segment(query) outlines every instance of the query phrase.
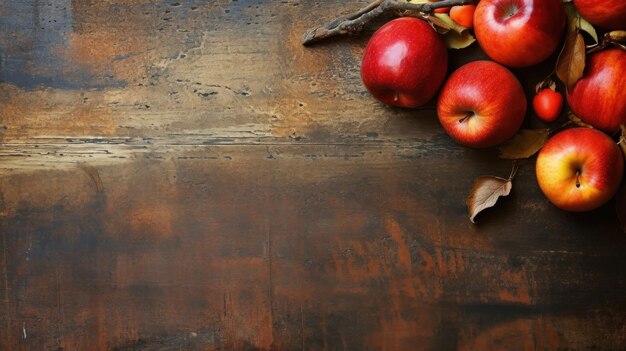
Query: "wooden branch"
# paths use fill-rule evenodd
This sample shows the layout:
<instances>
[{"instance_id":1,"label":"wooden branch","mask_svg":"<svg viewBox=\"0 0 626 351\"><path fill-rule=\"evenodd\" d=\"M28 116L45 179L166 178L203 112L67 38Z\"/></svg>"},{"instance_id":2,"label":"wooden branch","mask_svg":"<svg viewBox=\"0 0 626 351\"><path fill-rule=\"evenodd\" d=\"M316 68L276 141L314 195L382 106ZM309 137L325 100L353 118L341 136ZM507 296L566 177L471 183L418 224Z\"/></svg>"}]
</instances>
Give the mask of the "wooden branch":
<instances>
[{"instance_id":1,"label":"wooden branch","mask_svg":"<svg viewBox=\"0 0 626 351\"><path fill-rule=\"evenodd\" d=\"M356 12L348 15L339 17L321 26L309 29L304 34L302 38L302 44L306 46L313 43L337 35L352 34L360 32L365 24L386 12L427 13L429 13L438 8L447 7L470 4L475 2L472 0L444 0L436 2L422 3L415 4L407 2L406 0L374 0L370 4Z\"/></svg>"}]
</instances>

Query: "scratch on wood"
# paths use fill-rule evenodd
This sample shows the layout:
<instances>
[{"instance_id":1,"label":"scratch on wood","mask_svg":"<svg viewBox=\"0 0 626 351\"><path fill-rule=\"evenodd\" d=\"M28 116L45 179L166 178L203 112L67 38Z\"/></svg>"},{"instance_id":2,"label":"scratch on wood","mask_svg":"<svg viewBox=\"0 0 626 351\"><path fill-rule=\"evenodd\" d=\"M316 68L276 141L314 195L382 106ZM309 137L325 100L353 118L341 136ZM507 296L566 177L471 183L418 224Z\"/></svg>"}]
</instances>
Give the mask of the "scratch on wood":
<instances>
[{"instance_id":1,"label":"scratch on wood","mask_svg":"<svg viewBox=\"0 0 626 351\"><path fill-rule=\"evenodd\" d=\"M27 330L26 332L25 322L23 322L23 327L22 329L23 335L22 335L24 340L27 339Z\"/></svg>"},{"instance_id":2,"label":"scratch on wood","mask_svg":"<svg viewBox=\"0 0 626 351\"><path fill-rule=\"evenodd\" d=\"M95 187L97 192L100 193L104 191L103 183L101 179L98 171L95 167L87 165L81 165L80 168L89 176L93 183Z\"/></svg>"}]
</instances>

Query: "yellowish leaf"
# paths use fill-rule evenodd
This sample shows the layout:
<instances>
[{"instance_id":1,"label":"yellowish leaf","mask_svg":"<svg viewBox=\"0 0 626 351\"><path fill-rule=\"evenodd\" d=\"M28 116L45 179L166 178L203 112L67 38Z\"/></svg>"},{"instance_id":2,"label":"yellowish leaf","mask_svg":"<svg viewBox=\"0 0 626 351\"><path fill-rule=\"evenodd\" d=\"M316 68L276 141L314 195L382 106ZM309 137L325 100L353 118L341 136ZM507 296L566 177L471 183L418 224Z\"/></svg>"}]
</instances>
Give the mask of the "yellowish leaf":
<instances>
[{"instance_id":1,"label":"yellowish leaf","mask_svg":"<svg viewBox=\"0 0 626 351\"><path fill-rule=\"evenodd\" d=\"M472 44L475 40L474 36L470 33L468 29L453 21L448 14L435 13L431 18L432 22L435 26L447 29L446 31L442 33L448 47L452 49L460 49L465 48Z\"/></svg>"},{"instance_id":2,"label":"yellowish leaf","mask_svg":"<svg viewBox=\"0 0 626 351\"><path fill-rule=\"evenodd\" d=\"M475 38L470 33L466 31L461 34L459 34L453 31L450 31L444 35L444 39L446 43L448 48L455 49L461 49L465 48L469 46L474 42L475 42Z\"/></svg>"},{"instance_id":3,"label":"yellowish leaf","mask_svg":"<svg viewBox=\"0 0 626 351\"><path fill-rule=\"evenodd\" d=\"M440 34L445 34L452 30L450 24L433 15L427 15L426 18L427 20L436 31Z\"/></svg>"}]
</instances>

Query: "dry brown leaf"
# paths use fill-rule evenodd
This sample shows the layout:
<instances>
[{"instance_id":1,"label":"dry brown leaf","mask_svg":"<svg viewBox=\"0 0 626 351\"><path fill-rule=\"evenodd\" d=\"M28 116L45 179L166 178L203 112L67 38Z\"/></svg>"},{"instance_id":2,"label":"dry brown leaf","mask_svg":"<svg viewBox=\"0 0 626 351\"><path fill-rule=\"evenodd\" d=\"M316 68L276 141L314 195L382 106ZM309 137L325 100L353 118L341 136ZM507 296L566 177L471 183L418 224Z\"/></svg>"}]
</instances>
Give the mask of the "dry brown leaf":
<instances>
[{"instance_id":1,"label":"dry brown leaf","mask_svg":"<svg viewBox=\"0 0 626 351\"><path fill-rule=\"evenodd\" d=\"M576 82L581 78L582 78L585 66L585 44L582 35L576 30L572 31L568 31L563 50L559 56L556 69L556 73L559 78L566 86L569 92L571 91Z\"/></svg>"},{"instance_id":2,"label":"dry brown leaf","mask_svg":"<svg viewBox=\"0 0 626 351\"><path fill-rule=\"evenodd\" d=\"M523 129L511 139L503 144L499 147L500 153L499 157L506 159L522 159L531 157L541 149L548 139L549 135L549 130L544 128L545 129Z\"/></svg>"},{"instance_id":3,"label":"dry brown leaf","mask_svg":"<svg viewBox=\"0 0 626 351\"><path fill-rule=\"evenodd\" d=\"M475 223L475 217L482 211L495 205L499 197L509 195L512 188L512 180L494 176L481 176L476 179L472 188L469 196L466 201L468 207L470 222Z\"/></svg>"},{"instance_id":4,"label":"dry brown leaf","mask_svg":"<svg viewBox=\"0 0 626 351\"><path fill-rule=\"evenodd\" d=\"M570 111L568 114L568 117L570 121L571 121L576 125L581 127L592 128L593 130L593 126L587 123L583 122L580 118Z\"/></svg>"}]
</instances>

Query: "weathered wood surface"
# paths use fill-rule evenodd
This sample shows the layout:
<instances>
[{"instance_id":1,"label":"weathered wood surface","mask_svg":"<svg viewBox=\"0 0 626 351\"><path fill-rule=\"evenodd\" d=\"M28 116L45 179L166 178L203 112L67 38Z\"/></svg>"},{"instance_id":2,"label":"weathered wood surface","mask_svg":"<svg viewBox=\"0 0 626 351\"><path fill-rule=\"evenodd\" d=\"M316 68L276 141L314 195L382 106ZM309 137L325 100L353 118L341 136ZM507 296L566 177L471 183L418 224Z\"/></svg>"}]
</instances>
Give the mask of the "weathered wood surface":
<instances>
[{"instance_id":1,"label":"weathered wood surface","mask_svg":"<svg viewBox=\"0 0 626 351\"><path fill-rule=\"evenodd\" d=\"M566 214L549 205L535 183L533 161L523 162L510 199L478 217L478 226L468 222L464 200L475 176L485 174L508 175L511 163L497 159L495 151L476 151L458 147L442 132L433 110L411 111L384 107L369 96L359 80L359 61L368 33L303 49L298 40L306 28L364 5L364 1L36 0L0 0L0 284L0 350L11 350L585 350L626 350L626 237L621 233L611 204L588 214ZM546 66L517 72L530 93L535 82L552 71ZM451 54L452 67L484 56L475 48Z\"/></svg>"}]
</instances>

